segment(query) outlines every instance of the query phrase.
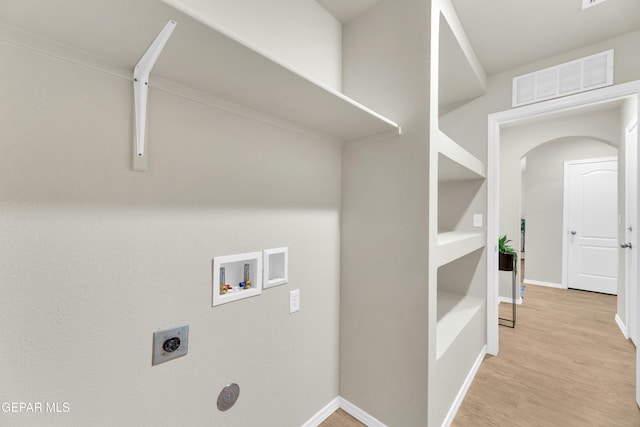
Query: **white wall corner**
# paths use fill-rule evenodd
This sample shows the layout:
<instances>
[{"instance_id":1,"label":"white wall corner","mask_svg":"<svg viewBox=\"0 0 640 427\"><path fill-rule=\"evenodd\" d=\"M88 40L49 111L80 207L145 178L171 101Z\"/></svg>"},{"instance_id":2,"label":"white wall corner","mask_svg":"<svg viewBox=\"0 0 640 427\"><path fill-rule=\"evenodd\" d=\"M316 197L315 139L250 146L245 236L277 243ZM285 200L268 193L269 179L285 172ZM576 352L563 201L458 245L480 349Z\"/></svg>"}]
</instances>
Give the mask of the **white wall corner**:
<instances>
[{"instance_id":1,"label":"white wall corner","mask_svg":"<svg viewBox=\"0 0 640 427\"><path fill-rule=\"evenodd\" d=\"M469 372L459 391L442 424L442 427L449 427L452 423L473 381L487 353L487 346L485 345L481 350L477 358Z\"/></svg>"},{"instance_id":2,"label":"white wall corner","mask_svg":"<svg viewBox=\"0 0 640 427\"><path fill-rule=\"evenodd\" d=\"M341 397L337 397L333 400L317 413L308 421L300 427L317 427L334 413L337 409L341 409L364 424L368 427L387 427L386 425L349 401Z\"/></svg>"},{"instance_id":3,"label":"white wall corner","mask_svg":"<svg viewBox=\"0 0 640 427\"><path fill-rule=\"evenodd\" d=\"M625 339L629 339L630 338L626 327L624 323L618 314L615 315L615 320L617 324L625 338Z\"/></svg>"},{"instance_id":4,"label":"white wall corner","mask_svg":"<svg viewBox=\"0 0 640 427\"><path fill-rule=\"evenodd\" d=\"M343 398L339 398L340 400L340 408L355 418L359 421L363 423L368 427L387 427L386 425L357 406L347 400Z\"/></svg>"},{"instance_id":5,"label":"white wall corner","mask_svg":"<svg viewBox=\"0 0 640 427\"><path fill-rule=\"evenodd\" d=\"M323 422L340 407L341 397L337 397L328 404L318 412L308 421L300 427L317 427Z\"/></svg>"}]
</instances>

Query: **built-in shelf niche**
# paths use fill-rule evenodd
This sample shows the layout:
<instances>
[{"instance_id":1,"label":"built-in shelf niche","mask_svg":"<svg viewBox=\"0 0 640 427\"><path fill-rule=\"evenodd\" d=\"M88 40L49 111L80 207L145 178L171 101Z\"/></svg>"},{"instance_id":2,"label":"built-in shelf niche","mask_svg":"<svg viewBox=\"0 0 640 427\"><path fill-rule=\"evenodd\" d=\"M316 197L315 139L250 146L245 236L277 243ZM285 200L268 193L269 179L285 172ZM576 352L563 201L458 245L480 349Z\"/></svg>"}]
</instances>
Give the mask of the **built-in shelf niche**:
<instances>
[{"instance_id":1,"label":"built-in shelf niche","mask_svg":"<svg viewBox=\"0 0 640 427\"><path fill-rule=\"evenodd\" d=\"M485 181L485 164L440 131L435 142L438 150L438 216L438 247L437 266L441 266L482 247L486 244L486 237L483 227L473 227L473 214L484 215L483 197L485 192L481 191Z\"/></svg>"},{"instance_id":2,"label":"built-in shelf niche","mask_svg":"<svg viewBox=\"0 0 640 427\"><path fill-rule=\"evenodd\" d=\"M486 289L479 268L484 260L485 253L484 246L480 248L461 256L450 262L439 267L437 277L438 282L437 295L437 323L436 338L437 346L436 351L438 359L442 356L457 337L483 306L486 300Z\"/></svg>"},{"instance_id":3,"label":"built-in shelf niche","mask_svg":"<svg viewBox=\"0 0 640 427\"><path fill-rule=\"evenodd\" d=\"M454 12L443 2L443 9L439 15L438 50L439 66L437 83L438 109L437 119L431 133L432 155L437 156L437 167L433 176L437 179L437 237L436 253L430 265L437 270L437 300L436 359L441 358L474 318L477 320L486 298L486 283L482 279L482 261L485 257L486 234L484 226L474 227L473 220L474 213L484 217L486 211L485 200L486 164L439 127L444 115L484 93L486 89L486 78ZM476 151L482 142L478 139L465 142Z\"/></svg>"},{"instance_id":4,"label":"built-in shelf niche","mask_svg":"<svg viewBox=\"0 0 640 427\"><path fill-rule=\"evenodd\" d=\"M215 257L213 260L212 285L213 292L212 305L215 306L262 294L262 279L263 271L262 267L263 253L261 252L248 253L233 255Z\"/></svg>"},{"instance_id":5,"label":"built-in shelf niche","mask_svg":"<svg viewBox=\"0 0 640 427\"><path fill-rule=\"evenodd\" d=\"M445 114L457 108L482 95L486 92L486 77L475 55L468 45L468 41L461 34L457 35L444 15L440 12L439 36L438 107L439 116Z\"/></svg>"},{"instance_id":6,"label":"built-in shelf niche","mask_svg":"<svg viewBox=\"0 0 640 427\"><path fill-rule=\"evenodd\" d=\"M473 228L473 214L480 214L484 212L481 188L484 184L484 177L465 167L439 152L438 157L438 233L449 233L454 232L480 234L484 228Z\"/></svg>"},{"instance_id":7,"label":"built-in shelf niche","mask_svg":"<svg viewBox=\"0 0 640 427\"><path fill-rule=\"evenodd\" d=\"M440 156L438 160L438 181L455 181L481 179L486 178L486 165L480 160L441 131L436 131L433 136L434 140L433 142Z\"/></svg>"}]
</instances>

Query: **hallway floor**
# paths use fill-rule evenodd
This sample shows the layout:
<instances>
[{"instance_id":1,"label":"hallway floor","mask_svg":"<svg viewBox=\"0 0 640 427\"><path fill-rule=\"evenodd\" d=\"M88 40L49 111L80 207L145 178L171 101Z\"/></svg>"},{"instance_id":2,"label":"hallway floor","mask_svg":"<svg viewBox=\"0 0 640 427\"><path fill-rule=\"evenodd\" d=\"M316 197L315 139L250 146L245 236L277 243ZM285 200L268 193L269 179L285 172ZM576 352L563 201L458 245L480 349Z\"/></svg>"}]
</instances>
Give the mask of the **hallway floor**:
<instances>
[{"instance_id":1,"label":"hallway floor","mask_svg":"<svg viewBox=\"0 0 640 427\"><path fill-rule=\"evenodd\" d=\"M328 419L321 423L319 427L367 427L341 409L339 409L331 415Z\"/></svg>"},{"instance_id":2,"label":"hallway floor","mask_svg":"<svg viewBox=\"0 0 640 427\"><path fill-rule=\"evenodd\" d=\"M518 306L516 329L500 327L500 357L487 356L478 373L452 425L456 427L529 427L616 426L625 427L640 426L640 411L635 403L635 348L630 340L625 340L614 319L616 311L616 296L579 291L548 288L528 285L523 306ZM511 304L500 304L501 317L511 317Z\"/></svg>"}]
</instances>

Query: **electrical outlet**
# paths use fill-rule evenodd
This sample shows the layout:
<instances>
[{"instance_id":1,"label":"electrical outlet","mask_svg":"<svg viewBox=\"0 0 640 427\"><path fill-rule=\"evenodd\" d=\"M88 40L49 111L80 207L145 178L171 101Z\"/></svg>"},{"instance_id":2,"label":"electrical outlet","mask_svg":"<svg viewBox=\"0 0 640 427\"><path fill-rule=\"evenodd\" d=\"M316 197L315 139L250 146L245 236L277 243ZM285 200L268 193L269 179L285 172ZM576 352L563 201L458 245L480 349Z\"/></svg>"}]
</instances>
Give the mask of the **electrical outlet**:
<instances>
[{"instance_id":1,"label":"electrical outlet","mask_svg":"<svg viewBox=\"0 0 640 427\"><path fill-rule=\"evenodd\" d=\"M152 365L156 365L182 356L186 355L188 351L188 324L173 328L154 332L153 337L153 344Z\"/></svg>"},{"instance_id":2,"label":"electrical outlet","mask_svg":"<svg viewBox=\"0 0 640 427\"><path fill-rule=\"evenodd\" d=\"M483 215L481 214L474 214L473 217L473 227L476 227L481 228L483 225Z\"/></svg>"},{"instance_id":3,"label":"electrical outlet","mask_svg":"<svg viewBox=\"0 0 640 427\"><path fill-rule=\"evenodd\" d=\"M290 302L290 314L296 312L300 310L300 291L301 290L297 289L295 290L291 290L290 293L289 304Z\"/></svg>"}]
</instances>

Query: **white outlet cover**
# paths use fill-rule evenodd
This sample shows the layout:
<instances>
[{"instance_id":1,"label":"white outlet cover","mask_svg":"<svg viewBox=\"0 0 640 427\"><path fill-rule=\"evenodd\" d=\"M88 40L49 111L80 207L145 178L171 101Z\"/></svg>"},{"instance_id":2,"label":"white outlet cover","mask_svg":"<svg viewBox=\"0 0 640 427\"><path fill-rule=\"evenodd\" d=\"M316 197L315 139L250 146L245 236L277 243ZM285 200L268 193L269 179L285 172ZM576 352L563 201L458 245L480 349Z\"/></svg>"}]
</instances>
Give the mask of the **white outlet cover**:
<instances>
[{"instance_id":1,"label":"white outlet cover","mask_svg":"<svg viewBox=\"0 0 640 427\"><path fill-rule=\"evenodd\" d=\"M290 314L296 312L300 310L300 289L290 290L290 296L289 300L290 304Z\"/></svg>"},{"instance_id":2,"label":"white outlet cover","mask_svg":"<svg viewBox=\"0 0 640 427\"><path fill-rule=\"evenodd\" d=\"M473 226L476 227L482 227L483 225L483 215L481 214L474 214L473 217Z\"/></svg>"}]
</instances>

